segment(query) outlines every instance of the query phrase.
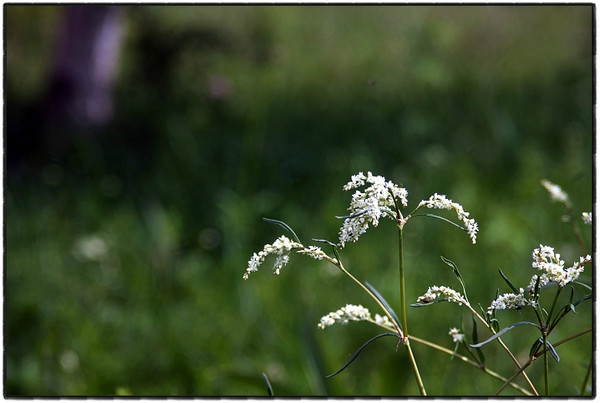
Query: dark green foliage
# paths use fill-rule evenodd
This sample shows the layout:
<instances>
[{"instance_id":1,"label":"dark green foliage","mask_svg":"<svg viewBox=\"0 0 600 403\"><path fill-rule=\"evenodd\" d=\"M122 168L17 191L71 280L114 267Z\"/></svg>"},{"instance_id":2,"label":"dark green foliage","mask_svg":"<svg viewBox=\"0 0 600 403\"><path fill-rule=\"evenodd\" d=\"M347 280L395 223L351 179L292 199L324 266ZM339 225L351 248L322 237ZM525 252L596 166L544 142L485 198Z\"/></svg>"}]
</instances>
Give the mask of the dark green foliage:
<instances>
[{"instance_id":1,"label":"dark green foliage","mask_svg":"<svg viewBox=\"0 0 600 403\"><path fill-rule=\"evenodd\" d=\"M531 251L541 243L556 246L567 262L581 255L570 226L561 222L562 206L551 201L539 181L544 178L561 185L571 198L575 212L592 210L593 92L593 6L406 6L360 7L129 6L125 41L116 92L116 113L109 127L70 134L76 140L61 158L50 159L41 146L30 154L28 144L41 136L38 123L62 7L6 5L6 66L5 291L4 300L5 394L9 396L46 395L265 395L264 372L277 395L417 395L407 356L391 339L372 344L341 374L324 382L323 377L344 363L360 343L377 335L377 328L362 322L318 330L319 317L348 303L363 304L375 314L378 308L334 267L296 254L277 278L267 265L247 281L242 279L250 255L286 232L261 220L263 216L284 220L303 239L335 239L352 195L340 189L355 172L369 170L407 188L410 211L436 191L462 204L479 223L478 243L473 246L464 232L436 220L410 220L403 231L408 304L431 285L455 285L455 278L438 259L441 254L456 262L473 306L489 306L502 282L494 269L501 266L515 284L527 284L532 274ZM392 308L399 309L396 227L385 220L339 252L346 268L379 291ZM553 394L578 394L593 349L590 335L556 346L557 342L590 325L591 303L576 294L574 303L565 292L556 307L578 306L551 334L562 361L551 365ZM430 395L490 395L502 385L454 358L411 342ZM407 310L410 333L452 349L447 328L458 327L461 308L452 303ZM527 357L536 330L523 326L502 336L518 358ZM501 374L512 374L515 366L493 342L485 347L485 365ZM499 328L526 318L513 311L498 311ZM537 362L528 370L534 383L542 381ZM591 226L580 227L591 250ZM579 281L590 284L591 270L586 269ZM479 340L490 336L479 328Z\"/></svg>"}]
</instances>

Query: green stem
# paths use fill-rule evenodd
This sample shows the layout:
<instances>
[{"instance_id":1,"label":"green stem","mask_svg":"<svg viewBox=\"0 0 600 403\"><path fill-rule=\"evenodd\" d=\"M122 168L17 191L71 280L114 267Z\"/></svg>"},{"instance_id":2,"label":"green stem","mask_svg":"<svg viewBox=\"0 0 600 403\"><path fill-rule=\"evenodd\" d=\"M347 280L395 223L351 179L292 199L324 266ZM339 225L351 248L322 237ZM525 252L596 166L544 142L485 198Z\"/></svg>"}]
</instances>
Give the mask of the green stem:
<instances>
[{"instance_id":1,"label":"green stem","mask_svg":"<svg viewBox=\"0 0 600 403\"><path fill-rule=\"evenodd\" d=\"M412 366L414 370L415 376L419 389L421 395L423 396L427 396L426 390L425 389L419 372L418 367L411 348L409 341L407 337L405 346L406 345L409 356L411 363Z\"/></svg>"},{"instance_id":2,"label":"green stem","mask_svg":"<svg viewBox=\"0 0 600 403\"><path fill-rule=\"evenodd\" d=\"M549 396L549 373L548 368L549 366L548 359L547 337L545 329L543 332L543 344L544 348L543 352L544 360L544 378L545 392L546 396Z\"/></svg>"},{"instance_id":3,"label":"green stem","mask_svg":"<svg viewBox=\"0 0 600 403\"><path fill-rule=\"evenodd\" d=\"M399 224L399 241L398 245L399 255L399 274L400 278L401 318L402 325L406 339L405 345L407 349L411 363L420 392L422 396L426 396L427 394L422 381L419 370L410 345L408 338L407 316L406 311L405 279L405 275L403 253L403 226Z\"/></svg>"},{"instance_id":4,"label":"green stem","mask_svg":"<svg viewBox=\"0 0 600 403\"><path fill-rule=\"evenodd\" d=\"M547 318L547 322L546 322L548 325L552 323L551 318L559 296L563 288L561 287L559 287L556 294L551 307Z\"/></svg>"},{"instance_id":5,"label":"green stem","mask_svg":"<svg viewBox=\"0 0 600 403\"><path fill-rule=\"evenodd\" d=\"M399 275L400 279L401 317L402 325L407 337L408 335L407 320L405 294L405 275L403 253L403 229L399 227L399 242L398 246L399 256Z\"/></svg>"}]
</instances>

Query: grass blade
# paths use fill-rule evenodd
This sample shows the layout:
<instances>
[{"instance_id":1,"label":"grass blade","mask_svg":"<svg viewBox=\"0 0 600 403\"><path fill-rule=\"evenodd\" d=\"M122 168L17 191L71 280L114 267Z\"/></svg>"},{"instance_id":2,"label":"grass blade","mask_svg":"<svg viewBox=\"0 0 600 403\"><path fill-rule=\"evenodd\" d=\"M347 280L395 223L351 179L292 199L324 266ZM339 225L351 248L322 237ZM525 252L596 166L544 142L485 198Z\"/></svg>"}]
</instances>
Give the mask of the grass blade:
<instances>
[{"instance_id":1,"label":"grass blade","mask_svg":"<svg viewBox=\"0 0 600 403\"><path fill-rule=\"evenodd\" d=\"M477 323L475 318L476 317L472 315L472 327L473 325L472 337L473 343L476 344L478 343L478 338ZM482 348L476 348L476 352L480 361L481 366L484 367L485 359L485 358L481 349Z\"/></svg>"},{"instance_id":2,"label":"grass blade","mask_svg":"<svg viewBox=\"0 0 600 403\"><path fill-rule=\"evenodd\" d=\"M395 312L379 292L372 286L367 282L365 282L365 284L369 289L379 300L393 317L397 324L401 324Z\"/></svg>"},{"instance_id":3,"label":"grass blade","mask_svg":"<svg viewBox=\"0 0 600 403\"><path fill-rule=\"evenodd\" d=\"M514 286L502 271L499 267L498 270L501 276L515 294L519 294L520 293L518 289Z\"/></svg>"},{"instance_id":4,"label":"grass blade","mask_svg":"<svg viewBox=\"0 0 600 403\"><path fill-rule=\"evenodd\" d=\"M298 237L294 231L287 224L282 221L277 220L264 217L263 216L263 220L269 223L273 224L278 225L290 232L296 242L301 243Z\"/></svg>"},{"instance_id":5,"label":"grass blade","mask_svg":"<svg viewBox=\"0 0 600 403\"><path fill-rule=\"evenodd\" d=\"M273 396L274 396L273 390L269 380L266 374L263 372L262 374L263 380L267 389L268 395L272 397Z\"/></svg>"},{"instance_id":6,"label":"grass blade","mask_svg":"<svg viewBox=\"0 0 600 403\"><path fill-rule=\"evenodd\" d=\"M464 296L466 301L469 302L467 295L466 289L462 276L459 271L455 263L449 259L445 258L444 256L440 256L440 257L442 261L453 269L453 272L459 281L462 287L463 293Z\"/></svg>"},{"instance_id":7,"label":"grass blade","mask_svg":"<svg viewBox=\"0 0 600 403\"><path fill-rule=\"evenodd\" d=\"M386 332L378 335L374 337L369 340L359 348L345 365L337 371L332 374L326 376L325 379L328 379L340 373L348 367L358 356L362 350L366 347L372 342L379 338L386 336L394 336L398 337L397 333Z\"/></svg>"},{"instance_id":8,"label":"grass blade","mask_svg":"<svg viewBox=\"0 0 600 403\"><path fill-rule=\"evenodd\" d=\"M547 341L546 343L548 350L554 359L558 362L560 361L560 358L558 354L555 349L550 342Z\"/></svg>"},{"instance_id":9,"label":"grass blade","mask_svg":"<svg viewBox=\"0 0 600 403\"><path fill-rule=\"evenodd\" d=\"M535 327L539 329L539 326L531 322L523 321L522 322L518 322L511 325L501 330L485 341L474 345L470 345L471 347L476 348L480 347L494 340L499 337L503 334L512 329L518 326L525 325L530 325Z\"/></svg>"}]
</instances>

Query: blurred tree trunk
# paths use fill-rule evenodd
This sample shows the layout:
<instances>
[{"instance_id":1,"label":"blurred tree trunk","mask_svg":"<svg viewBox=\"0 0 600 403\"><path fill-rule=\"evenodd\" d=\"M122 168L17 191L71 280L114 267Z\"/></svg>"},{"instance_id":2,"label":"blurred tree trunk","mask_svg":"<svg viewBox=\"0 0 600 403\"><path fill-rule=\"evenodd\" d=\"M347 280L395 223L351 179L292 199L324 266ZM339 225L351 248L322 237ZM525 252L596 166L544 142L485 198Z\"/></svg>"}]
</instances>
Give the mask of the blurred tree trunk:
<instances>
[{"instance_id":1,"label":"blurred tree trunk","mask_svg":"<svg viewBox=\"0 0 600 403\"><path fill-rule=\"evenodd\" d=\"M124 6L77 5L64 7L64 18L56 49L56 57L51 75L51 80L46 102L48 117L55 123L73 123L79 126L94 126L107 124L113 114L112 90L118 68L124 21Z\"/></svg>"}]
</instances>

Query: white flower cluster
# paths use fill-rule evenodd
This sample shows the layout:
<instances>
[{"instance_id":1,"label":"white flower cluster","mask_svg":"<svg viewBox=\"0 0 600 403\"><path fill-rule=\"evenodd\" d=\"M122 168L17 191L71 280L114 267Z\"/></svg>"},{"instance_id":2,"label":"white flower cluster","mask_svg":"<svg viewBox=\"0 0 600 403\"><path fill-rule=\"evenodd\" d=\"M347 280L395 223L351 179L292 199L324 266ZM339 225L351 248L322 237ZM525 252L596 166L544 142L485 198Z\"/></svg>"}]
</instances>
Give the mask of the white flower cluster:
<instances>
[{"instance_id":1,"label":"white flower cluster","mask_svg":"<svg viewBox=\"0 0 600 403\"><path fill-rule=\"evenodd\" d=\"M274 273L279 275L281 270L289 261L289 254L293 249L297 253L306 255L320 261L324 259L336 265L338 264L336 259L329 256L317 246L310 246L306 247L299 243L291 240L285 236L281 236L272 244L266 244L262 251L253 254L248 263L248 266L243 277L246 281L252 272L256 272L268 255L272 254L276 255L274 266Z\"/></svg>"},{"instance_id":2,"label":"white flower cluster","mask_svg":"<svg viewBox=\"0 0 600 403\"><path fill-rule=\"evenodd\" d=\"M539 248L535 248L532 254L533 258L532 267L544 273L533 275L528 286L528 293L530 297L534 297L536 285L539 281L540 288L551 282L555 282L561 288L576 280L584 270L583 265L592 261L591 255L580 257L579 261L575 262L571 267L564 269L564 261L560 259L560 254L554 252L554 248L548 246L540 245ZM490 304L487 310L490 315L494 309L517 309L521 307L529 305L535 307L536 303L535 298L529 300L525 295L525 290L521 287L518 294L512 293L507 293L500 296Z\"/></svg>"},{"instance_id":3,"label":"white flower cluster","mask_svg":"<svg viewBox=\"0 0 600 403\"><path fill-rule=\"evenodd\" d=\"M433 209L437 209L454 210L457 214L459 220L463 221L466 229L474 245L476 242L476 235L478 231L478 225L474 219L468 219L470 213L465 211L461 205L452 201L444 195L439 195L436 193L427 200L423 200L419 203L418 208L424 206Z\"/></svg>"},{"instance_id":4,"label":"white flower cluster","mask_svg":"<svg viewBox=\"0 0 600 403\"><path fill-rule=\"evenodd\" d=\"M560 254L554 252L554 248L548 246L540 245L540 247L533 250L533 260L532 267L544 272L539 277L540 287L544 286L550 282L555 282L561 288L576 280L584 270L583 264L592 262L591 256L580 257L579 261L574 263L571 267L564 269L564 261L560 259ZM535 285L538 280L538 275L534 275L528 287L533 294Z\"/></svg>"},{"instance_id":5,"label":"white flower cluster","mask_svg":"<svg viewBox=\"0 0 600 403\"><path fill-rule=\"evenodd\" d=\"M582 219L585 225L586 224L591 225L592 221L592 212L582 212Z\"/></svg>"},{"instance_id":6,"label":"white flower cluster","mask_svg":"<svg viewBox=\"0 0 600 403\"><path fill-rule=\"evenodd\" d=\"M361 234L366 232L370 224L376 227L379 223L380 218L385 217L395 219L394 206L394 198L400 201L403 206L407 206L407 190L398 186L381 176L376 176L369 172L365 176L361 171L357 174L352 176L350 182L343 186L343 190L347 191L353 189L357 189L367 184L371 184L363 191L358 190L353 194L351 203L348 209L350 215L345 219L342 227L339 233L339 245L342 249L347 242L356 242Z\"/></svg>"},{"instance_id":7,"label":"white flower cluster","mask_svg":"<svg viewBox=\"0 0 600 403\"><path fill-rule=\"evenodd\" d=\"M519 288L519 294L511 293L506 293L501 295L491 303L487 310L488 315L491 315L493 310L513 309L517 309L524 306L533 304L532 302L525 297L523 288Z\"/></svg>"},{"instance_id":8,"label":"white flower cluster","mask_svg":"<svg viewBox=\"0 0 600 403\"><path fill-rule=\"evenodd\" d=\"M427 292L423 295L417 298L417 303L428 303L434 300L443 295L447 300L449 302L455 302L461 305L467 303L463 296L458 292L448 287L444 286L435 286L435 285L428 288Z\"/></svg>"},{"instance_id":9,"label":"white flower cluster","mask_svg":"<svg viewBox=\"0 0 600 403\"><path fill-rule=\"evenodd\" d=\"M461 343L464 339L465 335L460 333L460 330L456 328L451 328L448 334L451 336L452 336L454 344L455 343Z\"/></svg>"},{"instance_id":10,"label":"white flower cluster","mask_svg":"<svg viewBox=\"0 0 600 403\"><path fill-rule=\"evenodd\" d=\"M549 180L541 180L541 183L546 189L549 192L552 199L553 200L560 202L566 205L569 205L569 199L567 194L563 191L561 187L548 181Z\"/></svg>"},{"instance_id":11,"label":"white flower cluster","mask_svg":"<svg viewBox=\"0 0 600 403\"><path fill-rule=\"evenodd\" d=\"M326 327L334 325L336 323L347 324L350 320L355 321L372 321L371 315L368 309L363 307L362 305L357 305L347 304L346 306L341 308L334 312L330 312L329 314L322 317L318 326L319 328L323 329Z\"/></svg>"},{"instance_id":12,"label":"white flower cluster","mask_svg":"<svg viewBox=\"0 0 600 403\"><path fill-rule=\"evenodd\" d=\"M272 244L266 244L262 251L253 254L248 263L248 266L243 277L246 281L248 278L250 273L256 272L267 256L271 254L277 255L276 256L274 267L275 274L279 275L281 270L289 261L289 252L293 249L302 249L304 248L302 244L292 241L287 237L282 235Z\"/></svg>"},{"instance_id":13,"label":"white flower cluster","mask_svg":"<svg viewBox=\"0 0 600 403\"><path fill-rule=\"evenodd\" d=\"M331 258L324 252L323 252L321 248L316 246L310 246L303 249L297 251L297 253L307 255L317 260L328 259L326 260L331 260Z\"/></svg>"},{"instance_id":14,"label":"white flower cluster","mask_svg":"<svg viewBox=\"0 0 600 403\"><path fill-rule=\"evenodd\" d=\"M337 323L346 324L350 321L367 321L378 325L382 327L392 328L394 325L387 316L383 316L376 314L374 319L373 319L369 310L361 305L357 305L347 304L347 305L322 317L318 326L319 328L323 329L329 326L331 326Z\"/></svg>"}]
</instances>

